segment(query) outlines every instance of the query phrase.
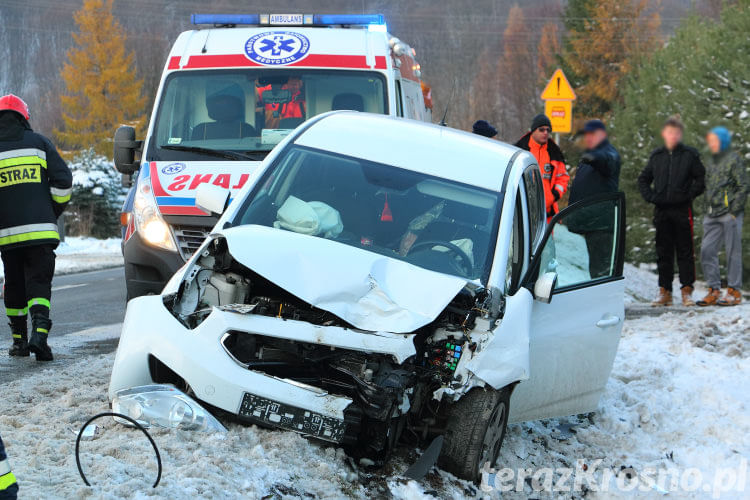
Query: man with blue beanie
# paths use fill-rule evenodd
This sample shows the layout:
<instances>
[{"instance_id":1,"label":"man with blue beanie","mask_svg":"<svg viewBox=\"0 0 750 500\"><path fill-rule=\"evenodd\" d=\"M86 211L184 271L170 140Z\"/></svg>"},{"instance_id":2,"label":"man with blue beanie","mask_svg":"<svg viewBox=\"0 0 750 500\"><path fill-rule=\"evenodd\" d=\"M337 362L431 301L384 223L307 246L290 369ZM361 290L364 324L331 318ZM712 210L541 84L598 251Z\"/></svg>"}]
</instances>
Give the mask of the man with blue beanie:
<instances>
[{"instance_id":1,"label":"man with blue beanie","mask_svg":"<svg viewBox=\"0 0 750 500\"><path fill-rule=\"evenodd\" d=\"M737 153L731 150L731 133L724 127L714 127L708 134L706 139L711 156L706 163L706 212L703 222L704 233L701 248L701 263L705 280L710 288L706 297L697 303L701 306L709 306L713 305L728 306L738 305L741 301L742 265L741 237L745 204L750 186L742 159ZM723 244L727 259L728 289L723 299L720 292L721 282L718 254Z\"/></svg>"}]
</instances>

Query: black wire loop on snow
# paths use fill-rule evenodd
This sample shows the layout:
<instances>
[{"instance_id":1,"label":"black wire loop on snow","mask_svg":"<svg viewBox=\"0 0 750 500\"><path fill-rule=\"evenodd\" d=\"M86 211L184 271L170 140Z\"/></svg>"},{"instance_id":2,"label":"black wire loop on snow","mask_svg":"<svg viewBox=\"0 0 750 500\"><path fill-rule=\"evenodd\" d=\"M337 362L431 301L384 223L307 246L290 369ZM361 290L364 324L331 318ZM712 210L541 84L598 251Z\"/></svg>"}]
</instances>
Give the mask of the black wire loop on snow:
<instances>
[{"instance_id":1,"label":"black wire loop on snow","mask_svg":"<svg viewBox=\"0 0 750 500\"><path fill-rule=\"evenodd\" d=\"M77 467L80 475L87 486L91 487L91 485L87 479L82 469L79 453L80 443L83 432L94 420L108 416L121 418L131 423L145 434L154 449L156 456L158 468L157 477L153 487L156 488L160 481L162 473L162 463L159 451L155 442L145 428L134 419L128 416L119 413L111 412L103 412L92 417L84 424L79 432L76 440L75 453Z\"/></svg>"}]
</instances>

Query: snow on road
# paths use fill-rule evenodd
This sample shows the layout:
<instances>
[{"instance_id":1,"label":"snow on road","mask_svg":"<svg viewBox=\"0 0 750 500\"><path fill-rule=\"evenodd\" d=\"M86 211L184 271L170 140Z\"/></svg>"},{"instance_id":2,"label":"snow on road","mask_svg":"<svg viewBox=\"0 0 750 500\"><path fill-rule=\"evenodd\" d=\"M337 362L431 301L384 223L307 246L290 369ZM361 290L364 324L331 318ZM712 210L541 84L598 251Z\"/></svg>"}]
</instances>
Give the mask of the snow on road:
<instances>
[{"instance_id":1,"label":"snow on road","mask_svg":"<svg viewBox=\"0 0 750 500\"><path fill-rule=\"evenodd\" d=\"M123 259L120 246L121 238L111 238L103 240L87 237L67 237L65 241L61 243L56 250L56 274L68 274L86 271L90 271L123 265ZM0 260L0 276L2 276L4 269Z\"/></svg>"},{"instance_id":2,"label":"snow on road","mask_svg":"<svg viewBox=\"0 0 750 500\"><path fill-rule=\"evenodd\" d=\"M598 411L591 415L510 425L498 467L507 469L492 482L512 487L502 498L549 497L550 493L532 491L532 482L519 476L518 469L529 469L543 485L549 467L549 481L561 482L566 468L587 467L592 479L580 480L586 489L606 487L608 492L587 492L586 498L650 497L665 498L747 498L742 471L750 452L750 392L744 384L750 377L750 303L733 309L696 309L688 313L627 320L612 376ZM440 471L431 473L422 483L408 482L391 471L403 471L406 465L401 457L380 477L355 476L341 450L305 439L295 434L229 423L227 436L209 436L187 432L154 431L164 462L164 476L157 490L149 488L155 477L155 463L148 442L137 432L103 419L99 436L83 443L82 461L94 489L86 489L77 474L74 455L75 432L88 417L107 409L106 388L114 354L105 354L40 368L38 374L6 385L0 404L0 429L25 498L389 498L477 497L500 498L497 491L487 492ZM117 335L117 326L74 334L60 351L72 355L84 341L103 340ZM668 475L662 485L648 486L649 478L657 480L659 471L674 473L675 485ZM574 489L580 470L562 486ZM557 493L565 497L583 496L586 491ZM633 493L618 489L618 481L624 486L636 485ZM659 490L672 490L666 497Z\"/></svg>"}]
</instances>

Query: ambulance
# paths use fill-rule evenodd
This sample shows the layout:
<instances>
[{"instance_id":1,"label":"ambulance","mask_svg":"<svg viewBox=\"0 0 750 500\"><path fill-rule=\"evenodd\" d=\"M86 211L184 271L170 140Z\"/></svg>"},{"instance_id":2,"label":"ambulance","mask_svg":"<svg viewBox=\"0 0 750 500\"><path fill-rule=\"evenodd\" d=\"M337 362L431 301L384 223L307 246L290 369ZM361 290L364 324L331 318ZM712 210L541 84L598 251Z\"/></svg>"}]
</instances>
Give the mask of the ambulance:
<instances>
[{"instance_id":1,"label":"ambulance","mask_svg":"<svg viewBox=\"0 0 750 500\"><path fill-rule=\"evenodd\" d=\"M124 262L128 298L159 293L165 284L201 244L218 219L195 206L195 191L201 184L211 184L232 190L232 198L251 180L260 163L277 144L309 118L333 110L355 110L431 122L431 99L428 87L421 82L421 69L413 48L388 33L383 15L319 15L303 14L233 15L193 14L191 20L196 29L180 34L171 50L163 72L146 138L138 141L133 127L121 126L114 135L114 160L117 169L132 186L122 212Z\"/></svg>"}]
</instances>

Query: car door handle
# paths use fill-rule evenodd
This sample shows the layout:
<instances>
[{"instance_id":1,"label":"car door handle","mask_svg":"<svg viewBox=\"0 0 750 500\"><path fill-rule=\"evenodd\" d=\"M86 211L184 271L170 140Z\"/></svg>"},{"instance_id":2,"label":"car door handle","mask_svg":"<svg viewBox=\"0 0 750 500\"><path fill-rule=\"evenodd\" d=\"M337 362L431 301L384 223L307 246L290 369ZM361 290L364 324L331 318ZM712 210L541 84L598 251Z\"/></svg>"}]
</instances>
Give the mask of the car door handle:
<instances>
[{"instance_id":1,"label":"car door handle","mask_svg":"<svg viewBox=\"0 0 750 500\"><path fill-rule=\"evenodd\" d=\"M613 326L615 326L620 323L620 318L616 316L610 316L600 320L595 325L600 328L605 328Z\"/></svg>"}]
</instances>

